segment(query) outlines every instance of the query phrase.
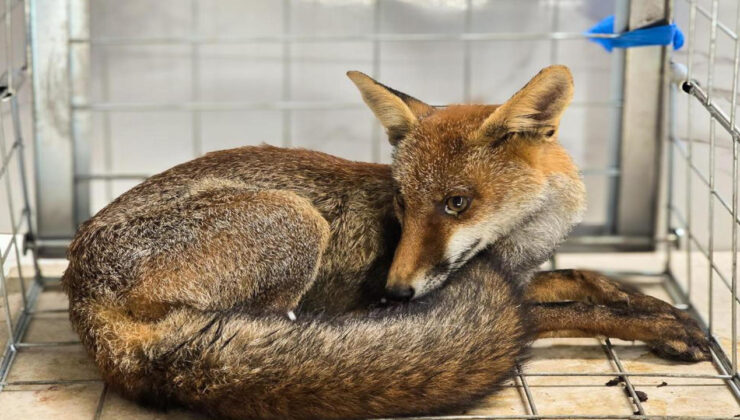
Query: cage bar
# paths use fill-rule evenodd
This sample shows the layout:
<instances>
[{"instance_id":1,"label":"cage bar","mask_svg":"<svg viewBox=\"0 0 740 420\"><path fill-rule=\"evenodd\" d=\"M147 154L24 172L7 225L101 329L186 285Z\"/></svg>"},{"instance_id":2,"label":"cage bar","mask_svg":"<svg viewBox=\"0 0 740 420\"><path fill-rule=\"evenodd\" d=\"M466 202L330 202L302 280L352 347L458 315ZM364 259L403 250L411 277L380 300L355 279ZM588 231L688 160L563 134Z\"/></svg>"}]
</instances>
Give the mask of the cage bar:
<instances>
[{"instance_id":1,"label":"cage bar","mask_svg":"<svg viewBox=\"0 0 740 420\"><path fill-rule=\"evenodd\" d=\"M731 348L731 354L732 374L737 376L737 306L734 301L737 296L737 244L738 224L737 220L738 212L738 169L738 139L733 132L732 139L732 204L731 214L732 218L731 239L731 271L731 291L732 295L731 304L732 305L731 312L731 337L732 341ZM740 73L740 41L735 35L735 50L733 63L732 94L730 116L730 126L734 128L736 119L737 103L738 77ZM740 32L740 8L738 6L735 30Z\"/></svg>"}]
</instances>

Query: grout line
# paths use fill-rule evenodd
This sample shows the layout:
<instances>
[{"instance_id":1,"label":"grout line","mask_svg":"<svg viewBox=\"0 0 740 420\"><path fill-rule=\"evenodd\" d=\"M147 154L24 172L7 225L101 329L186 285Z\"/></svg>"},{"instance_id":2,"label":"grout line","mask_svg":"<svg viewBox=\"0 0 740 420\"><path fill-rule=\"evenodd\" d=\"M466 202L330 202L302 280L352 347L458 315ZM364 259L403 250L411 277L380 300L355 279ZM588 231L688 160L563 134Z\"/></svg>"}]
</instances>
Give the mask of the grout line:
<instances>
[{"instance_id":1,"label":"grout line","mask_svg":"<svg viewBox=\"0 0 740 420\"><path fill-rule=\"evenodd\" d=\"M82 343L79 341L68 341L46 342L23 342L19 341L14 344L18 348L28 348L51 347L58 347L78 345Z\"/></svg>"},{"instance_id":2,"label":"grout line","mask_svg":"<svg viewBox=\"0 0 740 420\"><path fill-rule=\"evenodd\" d=\"M104 384L98 403L94 417L94 420L98 420L101 418L103 411L104 405L108 391L108 385Z\"/></svg>"},{"instance_id":3,"label":"grout line","mask_svg":"<svg viewBox=\"0 0 740 420\"><path fill-rule=\"evenodd\" d=\"M523 372L516 374L520 376L531 377L603 377L626 376L645 378L676 378L699 379L707 379L724 380L732 378L732 376L728 374L721 375L702 374L687 374L662 372L652 373L635 373L620 371L614 372L600 373L582 372L584 373L561 372L541 372L527 373Z\"/></svg>"},{"instance_id":4,"label":"grout line","mask_svg":"<svg viewBox=\"0 0 740 420\"><path fill-rule=\"evenodd\" d=\"M19 386L42 385L71 385L87 383L94 383L103 382L103 378L98 378L96 379L70 379L48 380L21 380L7 381L0 384L4 387L11 386Z\"/></svg>"}]
</instances>

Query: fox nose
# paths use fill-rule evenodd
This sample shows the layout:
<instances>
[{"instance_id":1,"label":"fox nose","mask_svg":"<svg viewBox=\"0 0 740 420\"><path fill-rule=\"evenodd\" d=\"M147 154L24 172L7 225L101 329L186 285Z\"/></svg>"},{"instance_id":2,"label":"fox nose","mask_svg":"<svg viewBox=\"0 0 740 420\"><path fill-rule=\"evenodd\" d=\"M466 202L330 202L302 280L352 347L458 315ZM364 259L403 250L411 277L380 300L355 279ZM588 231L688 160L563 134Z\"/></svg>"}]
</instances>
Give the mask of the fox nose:
<instances>
[{"instance_id":1,"label":"fox nose","mask_svg":"<svg viewBox=\"0 0 740 420\"><path fill-rule=\"evenodd\" d=\"M386 293L387 297L391 300L398 301L409 301L413 297L415 292L414 288L410 286L399 285L395 285L386 288Z\"/></svg>"}]
</instances>

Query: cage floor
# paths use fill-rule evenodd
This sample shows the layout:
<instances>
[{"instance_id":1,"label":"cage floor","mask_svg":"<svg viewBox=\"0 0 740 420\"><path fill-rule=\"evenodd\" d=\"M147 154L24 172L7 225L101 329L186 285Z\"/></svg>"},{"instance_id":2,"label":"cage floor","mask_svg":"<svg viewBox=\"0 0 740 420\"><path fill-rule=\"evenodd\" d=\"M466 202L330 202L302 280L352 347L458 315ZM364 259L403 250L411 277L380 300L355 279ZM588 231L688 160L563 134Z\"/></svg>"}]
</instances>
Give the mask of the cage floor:
<instances>
[{"instance_id":1,"label":"cage floor","mask_svg":"<svg viewBox=\"0 0 740 420\"><path fill-rule=\"evenodd\" d=\"M659 415L729 417L740 414L740 406L723 379L717 377L718 371L712 362L690 364L671 362L653 356L643 344L613 340L609 343L598 339L542 339L533 344L532 357L522 369L522 375L485 400L476 408L464 414L471 415L522 416L535 414L543 416L627 418L638 409L625 391L625 385L605 386L620 369L633 375L628 377L634 389L645 392L649 399L641 403L645 416ZM143 408L107 391L69 324L66 312L66 296L53 281L39 295L22 342L31 343L19 351L0 394L0 419L50 418L65 419L201 419L198 415L175 409L166 413ZM620 270L637 270L660 271L661 260L652 254L571 254L558 256L558 266ZM659 278L644 277L632 280L646 293L670 300ZM703 271L698 258L694 278L695 304L700 311L706 298L706 288L701 281ZM19 283L11 274L8 282L12 313L18 313L22 304ZM729 346L731 332L728 325L717 323L715 335L723 346ZM42 265L45 277L59 276L64 268L62 262ZM715 305L715 319L730 319L730 305ZM591 376L565 376L565 374L586 374Z\"/></svg>"}]
</instances>

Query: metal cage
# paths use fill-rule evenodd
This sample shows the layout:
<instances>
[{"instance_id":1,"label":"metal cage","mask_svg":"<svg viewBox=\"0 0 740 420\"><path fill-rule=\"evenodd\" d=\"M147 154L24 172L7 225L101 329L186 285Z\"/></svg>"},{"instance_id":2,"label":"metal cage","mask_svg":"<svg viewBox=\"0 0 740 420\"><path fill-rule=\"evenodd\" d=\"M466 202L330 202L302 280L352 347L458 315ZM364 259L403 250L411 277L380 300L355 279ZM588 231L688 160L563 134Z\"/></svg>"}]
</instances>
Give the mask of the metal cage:
<instances>
[{"instance_id":1,"label":"metal cage","mask_svg":"<svg viewBox=\"0 0 740 420\"><path fill-rule=\"evenodd\" d=\"M97 0L5 0L3 12L4 38L0 82L0 179L9 210L0 235L0 283L6 328L0 335L4 349L0 370L0 405L3 393L27 386L68 386L83 382L101 383L93 418L101 418L108 391L99 379L28 379L11 375L17 356L32 348L51 352L80 344L76 341L38 341L27 337L31 321L49 314L65 314L65 308L38 306L39 297L58 287L58 277L44 275L44 258L61 256L77 225L122 190L151 174L116 170L114 163L115 114L165 112L185 115L190 134L178 146L192 157L209 150L203 130L209 113L236 111L266 111L274 114L280 145L295 147L301 112L362 109L360 102L336 99L306 100L295 90L296 52L304 45L355 43L364 45L366 71L376 77L384 75L383 52L393 44L453 43L459 50L460 95L450 101L474 100L475 59L481 45L535 41L548 43L547 62L558 62L562 43L586 41L582 28L564 30L561 7L569 0L536 1L534 5L548 9L547 31L495 31L475 26L474 15L489 2L470 0L450 1L460 14L460 25L451 31L388 31L388 8L403 0L360 0L366 13L367 26L350 33L301 31L293 12L301 0L280 0L279 29L268 34L230 35L208 33L199 17L209 5L207 0L185 0L188 32L155 36L99 35L90 26ZM620 346L607 339L599 341L609 370L583 372L562 372L520 368L513 384L527 409L525 414L447 416L456 419L489 418L625 418L638 419L659 418L638 398L639 380L671 378L722 384L735 399L734 415L740 408L740 378L737 367L737 305L738 147L740 132L736 124L737 93L740 64L740 5L716 0L616 0L610 4L619 32L674 20L687 31L687 46L676 53L663 46L615 51L608 61L608 90L576 100L575 108L603 110L611 127L602 133L606 159L598 166L584 168L584 178L596 178L604 192L601 222L583 227L569 244L571 249L594 251L621 250L656 250L654 257L662 269L652 272L609 272L626 280L648 278L670 295L676 305L692 312L712 338L713 371L697 373L676 368L646 372L631 370L620 355ZM181 51L190 86L181 100L133 101L110 99L116 79L110 73L110 48L142 48L150 46ZM278 71L272 98L252 102L211 100L203 81L203 53L210 46L269 45ZM606 380L617 376L624 384L625 410L606 414L553 414L538 408L537 392L530 383L536 378L558 378L577 385L581 379ZM366 129L367 159L385 162L387 153L378 124L359 119ZM33 184L29 183L28 150L23 145L33 146ZM730 331L728 340L715 337L718 327ZM729 60L717 52L724 47L733 53ZM706 280L708 290L696 285ZM27 143L31 127L34 141ZM320 4L331 9L331 0Z\"/></svg>"},{"instance_id":2,"label":"metal cage","mask_svg":"<svg viewBox=\"0 0 740 420\"><path fill-rule=\"evenodd\" d=\"M342 71L330 66L312 66L310 60L345 63L384 80L395 77L413 81L403 57L409 55L420 61L438 49L454 58L437 57L425 71L445 80L454 75L455 86L433 89L433 84L419 84L446 104L473 100L495 102L506 98L478 92L492 90L486 82L491 64L517 74L516 63L505 65L488 56L503 46L529 45L544 55L540 66L579 54L576 48L589 42L582 29L566 30L567 18L561 15L562 1L461 0L427 1L406 0L264 1L241 3L258 5L223 12L262 14L275 25L252 30L213 28L216 11L233 2L214 3L194 0L161 2L160 8L182 8L172 23L150 4L115 7L109 1L69 0L67 8L54 1L38 1L31 16L34 26L40 29L33 48L36 68L43 69L43 88L35 90L37 142L46 144L36 152L38 236L39 253L48 256L60 255L79 224L115 196L168 165L117 164L116 157L148 127L147 117L165 119L182 128L168 147L151 153L157 156L177 155L179 160L194 158L213 148L213 120L230 113L263 116L261 124L275 128L259 140L277 145L317 148L345 157L387 163L391 152L377 123L371 120L359 97L332 86L346 84ZM660 144L654 141L661 129L663 51L653 51L638 60L627 60L622 50L610 56L600 53L588 57L595 70L582 63L584 75L595 80L575 100L561 137L594 159L583 159L582 172L595 197L590 203L595 216L581 225L572 242L595 248L653 249L656 243L658 171L649 165L657 158ZM238 97L218 91L226 88L214 82L214 56L235 54L241 50L249 64L241 68L255 80L263 79L267 89L248 89ZM667 19L668 7L639 6L626 0L611 0L603 2L580 2L603 13L615 13L617 27L624 30ZM175 27L151 33L145 24L142 34L114 26L115 20L104 16L134 9L137 17ZM504 12L526 6L525 11L543 10L536 18L544 20L523 31L510 24L511 31L493 30L506 24ZM345 141L312 141L310 119L336 116L325 123L347 132ZM140 76L159 72L153 54L172 61L172 80L145 77L145 82L133 82L116 68L123 65ZM320 77L328 69L335 78L330 85L320 82L321 89L305 89L312 83L304 74ZM577 127L576 114L583 120L598 120L609 126L584 130ZM396 15L417 13L431 23L414 26ZM177 94L150 95L162 82L177 85ZM139 125L139 133L125 132L122 121ZM512 92L527 80L518 75L508 90ZM245 140L238 144L249 144L252 131L243 123ZM137 53L140 61L112 60ZM233 85L249 85L249 78L237 77ZM116 88L120 83L136 93L128 95ZM625 86L624 82L628 74L642 75ZM640 144L641 153L634 154L632 144ZM500 21L488 23L476 15ZM348 26L334 23L346 19ZM434 67L450 68L439 73ZM160 138L149 143L166 143Z\"/></svg>"}]
</instances>

